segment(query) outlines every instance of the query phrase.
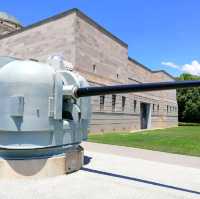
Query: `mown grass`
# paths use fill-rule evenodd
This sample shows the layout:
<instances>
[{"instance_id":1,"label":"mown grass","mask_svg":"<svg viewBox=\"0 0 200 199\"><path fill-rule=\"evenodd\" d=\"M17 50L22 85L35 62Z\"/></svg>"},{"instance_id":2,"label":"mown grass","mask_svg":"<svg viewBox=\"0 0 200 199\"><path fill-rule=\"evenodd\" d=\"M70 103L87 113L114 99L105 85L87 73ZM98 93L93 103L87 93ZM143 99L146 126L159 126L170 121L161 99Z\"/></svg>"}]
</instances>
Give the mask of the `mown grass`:
<instances>
[{"instance_id":1,"label":"mown grass","mask_svg":"<svg viewBox=\"0 0 200 199\"><path fill-rule=\"evenodd\" d=\"M108 144L124 146L139 148L147 149L172 153L189 155L196 156L200 156L200 126L181 126L179 127L156 130L145 131L134 133L108 133L92 135L89 135L89 141L92 142Z\"/></svg>"},{"instance_id":2,"label":"mown grass","mask_svg":"<svg viewBox=\"0 0 200 199\"><path fill-rule=\"evenodd\" d=\"M200 126L200 123L191 123L179 122L178 125L181 126Z\"/></svg>"}]
</instances>

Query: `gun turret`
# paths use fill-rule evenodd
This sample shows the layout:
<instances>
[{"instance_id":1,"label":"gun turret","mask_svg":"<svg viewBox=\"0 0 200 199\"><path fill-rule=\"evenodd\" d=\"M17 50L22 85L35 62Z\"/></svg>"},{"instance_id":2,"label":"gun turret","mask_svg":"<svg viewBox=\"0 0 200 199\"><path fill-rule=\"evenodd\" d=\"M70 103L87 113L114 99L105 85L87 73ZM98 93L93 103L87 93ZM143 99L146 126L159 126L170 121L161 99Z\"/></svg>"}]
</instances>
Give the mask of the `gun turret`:
<instances>
[{"instance_id":1,"label":"gun turret","mask_svg":"<svg viewBox=\"0 0 200 199\"><path fill-rule=\"evenodd\" d=\"M90 121L91 111L91 107L90 96L124 93L165 90L180 88L195 87L200 86L200 81L180 81L151 83L131 84L94 87L90 87L87 81L77 73L73 71L72 65L57 58L49 59L48 64L30 60L20 60L8 57L0 57L0 108L1 112L0 117L0 157L12 159L41 158L64 154L70 151L78 150L79 145L82 141L87 139L88 130ZM80 165L82 164L80 159Z\"/></svg>"},{"instance_id":2,"label":"gun turret","mask_svg":"<svg viewBox=\"0 0 200 199\"><path fill-rule=\"evenodd\" d=\"M62 61L59 57L52 57L48 60L48 64L41 63L31 60L20 60L8 57L0 57L0 107L1 111L0 120L0 156L13 157L23 157L52 155L62 153L71 147L78 146L81 141L87 139L87 133L89 125L91 113L91 109L90 96L124 93L164 90L200 86L200 81L179 81L152 83L130 84L106 86L100 86L90 87L87 81L76 72L73 71L73 67L70 63Z\"/></svg>"}]
</instances>

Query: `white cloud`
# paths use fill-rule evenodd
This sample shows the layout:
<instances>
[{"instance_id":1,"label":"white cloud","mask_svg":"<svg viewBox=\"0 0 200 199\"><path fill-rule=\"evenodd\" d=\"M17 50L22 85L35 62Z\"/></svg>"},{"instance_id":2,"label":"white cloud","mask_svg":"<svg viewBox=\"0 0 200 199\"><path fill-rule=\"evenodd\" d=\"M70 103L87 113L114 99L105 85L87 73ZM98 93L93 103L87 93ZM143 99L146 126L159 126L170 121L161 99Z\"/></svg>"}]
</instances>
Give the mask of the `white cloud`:
<instances>
[{"instance_id":1,"label":"white cloud","mask_svg":"<svg viewBox=\"0 0 200 199\"><path fill-rule=\"evenodd\" d=\"M179 66L172 62L163 62L160 64L167 66L178 69L181 68Z\"/></svg>"},{"instance_id":2,"label":"white cloud","mask_svg":"<svg viewBox=\"0 0 200 199\"><path fill-rule=\"evenodd\" d=\"M193 60L191 64L186 64L182 66L182 71L186 73L189 73L193 75L200 75L200 63L198 61L194 60Z\"/></svg>"},{"instance_id":3,"label":"white cloud","mask_svg":"<svg viewBox=\"0 0 200 199\"><path fill-rule=\"evenodd\" d=\"M197 60L193 60L191 64L185 64L181 66L178 65L172 62L163 62L160 64L177 69L185 73L190 73L188 74L196 75L200 76L200 64Z\"/></svg>"}]
</instances>

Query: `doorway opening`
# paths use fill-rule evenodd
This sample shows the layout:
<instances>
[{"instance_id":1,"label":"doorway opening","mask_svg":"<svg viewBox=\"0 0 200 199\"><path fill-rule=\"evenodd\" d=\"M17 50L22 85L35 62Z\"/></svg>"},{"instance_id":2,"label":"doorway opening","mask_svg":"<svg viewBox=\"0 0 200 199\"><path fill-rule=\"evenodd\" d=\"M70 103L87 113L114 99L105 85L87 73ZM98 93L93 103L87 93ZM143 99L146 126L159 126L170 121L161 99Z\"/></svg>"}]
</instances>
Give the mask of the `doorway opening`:
<instances>
[{"instance_id":1,"label":"doorway opening","mask_svg":"<svg viewBox=\"0 0 200 199\"><path fill-rule=\"evenodd\" d=\"M150 104L148 103L140 103L140 122L141 126L140 124L141 129L148 129L150 126L151 121L150 120L150 114L151 116L150 111Z\"/></svg>"}]
</instances>

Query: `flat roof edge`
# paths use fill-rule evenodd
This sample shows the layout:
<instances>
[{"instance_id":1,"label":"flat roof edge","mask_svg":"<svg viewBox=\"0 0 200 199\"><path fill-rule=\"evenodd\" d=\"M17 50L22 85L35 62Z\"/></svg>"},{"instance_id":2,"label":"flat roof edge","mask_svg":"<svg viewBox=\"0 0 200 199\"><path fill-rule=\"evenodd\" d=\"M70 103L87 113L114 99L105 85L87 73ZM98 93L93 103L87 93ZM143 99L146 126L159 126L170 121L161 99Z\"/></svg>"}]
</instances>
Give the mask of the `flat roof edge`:
<instances>
[{"instance_id":1,"label":"flat roof edge","mask_svg":"<svg viewBox=\"0 0 200 199\"><path fill-rule=\"evenodd\" d=\"M127 44L116 36L110 32L106 29L91 18L89 17L81 11L77 9L77 15L84 20L94 27L96 28L109 37L123 46L127 48L128 46L128 44Z\"/></svg>"},{"instance_id":2,"label":"flat roof edge","mask_svg":"<svg viewBox=\"0 0 200 199\"><path fill-rule=\"evenodd\" d=\"M176 78L164 70L156 70L151 72L156 73L157 73L161 72L165 74L174 80L176 80Z\"/></svg>"},{"instance_id":3,"label":"flat roof edge","mask_svg":"<svg viewBox=\"0 0 200 199\"><path fill-rule=\"evenodd\" d=\"M0 40L14 35L39 26L59 19L69 15L73 13L76 13L77 15L78 16L87 22L91 25L96 28L109 37L123 46L127 48L128 46L128 44L127 44L110 32L100 25L77 8L73 8L73 9L68 10L59 14L55 15L51 17L49 17L38 22L32 24L25 27L22 27L22 29L17 30L2 36L0 36Z\"/></svg>"},{"instance_id":4,"label":"flat roof edge","mask_svg":"<svg viewBox=\"0 0 200 199\"><path fill-rule=\"evenodd\" d=\"M25 27L22 27L22 29L17 30L7 34L0 37L0 40L14 35L25 31L31 29L35 27L37 27L44 24L51 22L69 15L73 13L78 12L78 9L74 8L72 9L71 9L67 11L61 13L48 18L42 20L38 22L32 24Z\"/></svg>"},{"instance_id":5,"label":"flat roof edge","mask_svg":"<svg viewBox=\"0 0 200 199\"><path fill-rule=\"evenodd\" d=\"M157 73L161 72L165 74L171 78L171 79L175 80L175 77L174 77L170 74L164 70L155 70L155 71L150 69L144 65L134 59L130 57L128 57L128 60L138 65L148 71L152 73Z\"/></svg>"}]
</instances>

